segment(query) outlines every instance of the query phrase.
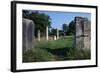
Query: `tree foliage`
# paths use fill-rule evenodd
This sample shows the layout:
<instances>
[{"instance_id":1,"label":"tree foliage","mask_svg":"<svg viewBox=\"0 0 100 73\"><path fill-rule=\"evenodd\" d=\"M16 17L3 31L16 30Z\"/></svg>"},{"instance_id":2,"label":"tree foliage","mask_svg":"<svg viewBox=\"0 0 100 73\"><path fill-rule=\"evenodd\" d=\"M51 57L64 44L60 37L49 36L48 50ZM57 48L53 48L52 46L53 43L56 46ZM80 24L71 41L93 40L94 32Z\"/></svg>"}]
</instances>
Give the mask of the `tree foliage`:
<instances>
[{"instance_id":1,"label":"tree foliage","mask_svg":"<svg viewBox=\"0 0 100 73\"><path fill-rule=\"evenodd\" d=\"M71 21L69 24L69 31L68 32L72 34L76 33L75 32L75 21Z\"/></svg>"},{"instance_id":2,"label":"tree foliage","mask_svg":"<svg viewBox=\"0 0 100 73\"><path fill-rule=\"evenodd\" d=\"M66 35L68 30L68 25L64 23L62 26L63 34L64 35Z\"/></svg>"},{"instance_id":3,"label":"tree foliage","mask_svg":"<svg viewBox=\"0 0 100 73\"><path fill-rule=\"evenodd\" d=\"M46 27L47 25L50 29L51 25L51 18L47 15L45 13L41 13L38 11L33 11L27 10L23 10L23 18L27 18L28 19L33 20L33 21L35 24L35 36L37 36L37 33L39 29L41 32L41 36L44 36L46 31Z\"/></svg>"},{"instance_id":4,"label":"tree foliage","mask_svg":"<svg viewBox=\"0 0 100 73\"><path fill-rule=\"evenodd\" d=\"M53 37L55 35L56 37L57 33L57 29L52 28L51 31L50 35L51 34Z\"/></svg>"},{"instance_id":5,"label":"tree foliage","mask_svg":"<svg viewBox=\"0 0 100 73\"><path fill-rule=\"evenodd\" d=\"M75 32L75 21L71 21L68 26L67 24L64 23L62 26L62 29L63 33L62 35L66 36L64 35L73 35Z\"/></svg>"}]
</instances>

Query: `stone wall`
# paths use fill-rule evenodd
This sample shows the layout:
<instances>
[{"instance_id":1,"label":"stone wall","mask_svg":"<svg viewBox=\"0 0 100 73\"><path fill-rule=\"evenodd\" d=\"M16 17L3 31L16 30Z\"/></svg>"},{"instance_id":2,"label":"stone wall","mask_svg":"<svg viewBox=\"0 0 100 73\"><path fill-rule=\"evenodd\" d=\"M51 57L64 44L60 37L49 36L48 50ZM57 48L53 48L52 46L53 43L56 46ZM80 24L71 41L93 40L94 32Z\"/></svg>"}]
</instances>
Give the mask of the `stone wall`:
<instances>
[{"instance_id":1,"label":"stone wall","mask_svg":"<svg viewBox=\"0 0 100 73\"><path fill-rule=\"evenodd\" d=\"M75 48L82 49L90 49L91 41L91 33L90 35L91 30L91 26L90 22L87 18L79 17L75 17L75 26L76 24L75 29L75 33L76 31L75 36Z\"/></svg>"}]
</instances>

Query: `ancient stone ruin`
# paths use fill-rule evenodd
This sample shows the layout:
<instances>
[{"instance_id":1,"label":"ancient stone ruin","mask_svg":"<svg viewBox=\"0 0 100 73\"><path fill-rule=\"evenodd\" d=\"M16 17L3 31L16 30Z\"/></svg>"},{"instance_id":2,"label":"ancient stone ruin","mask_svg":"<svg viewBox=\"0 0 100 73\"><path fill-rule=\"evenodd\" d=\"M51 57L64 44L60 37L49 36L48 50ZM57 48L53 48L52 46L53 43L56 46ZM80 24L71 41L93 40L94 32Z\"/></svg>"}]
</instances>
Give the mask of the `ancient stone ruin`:
<instances>
[{"instance_id":1,"label":"ancient stone ruin","mask_svg":"<svg viewBox=\"0 0 100 73\"><path fill-rule=\"evenodd\" d=\"M34 22L31 20L23 18L22 21L22 26L23 26L22 30L23 36L22 34L23 38L23 50L26 51L29 49L31 49L33 47L33 43L34 33Z\"/></svg>"},{"instance_id":2,"label":"ancient stone ruin","mask_svg":"<svg viewBox=\"0 0 100 73\"><path fill-rule=\"evenodd\" d=\"M91 30L91 26L90 22L87 18L79 17L75 17L75 48L80 49L90 49L91 41L91 32L90 34Z\"/></svg>"},{"instance_id":3,"label":"ancient stone ruin","mask_svg":"<svg viewBox=\"0 0 100 73\"><path fill-rule=\"evenodd\" d=\"M75 23L75 37L74 41L75 39L75 44L74 45L76 49L90 49L91 47L90 48L91 44L91 25L90 21L86 18L80 17L75 17L75 21L74 19ZM29 49L31 49L33 46L34 48L33 43L33 42L35 38L34 33L34 29L35 25L33 21L25 18L23 18L22 21L22 26L23 28L22 29L23 33L22 31L23 42L22 40L23 44L23 50L26 51ZM44 39L49 40L48 31L48 27L46 27L46 38ZM58 37L54 36L54 40L59 39L59 31L57 28L57 36ZM38 41L40 41L40 30L38 30Z\"/></svg>"}]
</instances>

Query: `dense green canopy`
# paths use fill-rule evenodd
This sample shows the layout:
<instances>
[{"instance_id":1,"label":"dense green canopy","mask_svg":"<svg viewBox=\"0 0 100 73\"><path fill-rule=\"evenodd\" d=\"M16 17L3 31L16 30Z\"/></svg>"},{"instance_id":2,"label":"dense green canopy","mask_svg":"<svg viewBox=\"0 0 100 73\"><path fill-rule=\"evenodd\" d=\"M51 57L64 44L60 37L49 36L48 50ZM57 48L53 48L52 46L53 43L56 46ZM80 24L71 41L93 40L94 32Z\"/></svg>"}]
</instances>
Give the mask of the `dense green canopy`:
<instances>
[{"instance_id":1,"label":"dense green canopy","mask_svg":"<svg viewBox=\"0 0 100 73\"><path fill-rule=\"evenodd\" d=\"M37 36L37 33L39 29L41 32L41 36L44 36L46 31L46 27L47 25L50 29L51 25L51 18L47 15L43 13L41 13L37 11L23 10L23 18L27 18L28 19L33 20L33 21L35 24L35 36Z\"/></svg>"}]
</instances>

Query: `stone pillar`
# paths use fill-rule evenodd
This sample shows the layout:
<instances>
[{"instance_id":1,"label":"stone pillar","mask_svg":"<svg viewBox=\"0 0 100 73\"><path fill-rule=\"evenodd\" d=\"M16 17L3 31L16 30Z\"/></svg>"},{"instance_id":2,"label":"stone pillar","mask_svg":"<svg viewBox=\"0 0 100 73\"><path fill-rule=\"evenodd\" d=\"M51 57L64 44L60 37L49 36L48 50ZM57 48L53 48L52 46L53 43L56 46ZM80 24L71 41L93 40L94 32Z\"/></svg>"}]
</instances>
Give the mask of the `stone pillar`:
<instances>
[{"instance_id":1,"label":"stone pillar","mask_svg":"<svg viewBox=\"0 0 100 73\"><path fill-rule=\"evenodd\" d=\"M76 27L75 40L75 48L80 49L90 49L91 43L91 33L90 35L91 29L91 25L87 18L77 17L75 19Z\"/></svg>"},{"instance_id":2,"label":"stone pillar","mask_svg":"<svg viewBox=\"0 0 100 73\"><path fill-rule=\"evenodd\" d=\"M22 39L23 47L23 51L27 51L27 50L32 48L33 47L33 43L34 33L34 22L31 20L23 18L22 21Z\"/></svg>"},{"instance_id":3,"label":"stone pillar","mask_svg":"<svg viewBox=\"0 0 100 73\"><path fill-rule=\"evenodd\" d=\"M59 30L57 28L57 39L59 39Z\"/></svg>"},{"instance_id":4,"label":"stone pillar","mask_svg":"<svg viewBox=\"0 0 100 73\"><path fill-rule=\"evenodd\" d=\"M48 25L46 28L46 40L48 40Z\"/></svg>"},{"instance_id":5,"label":"stone pillar","mask_svg":"<svg viewBox=\"0 0 100 73\"><path fill-rule=\"evenodd\" d=\"M54 36L54 40L58 39L56 37L56 36Z\"/></svg>"},{"instance_id":6,"label":"stone pillar","mask_svg":"<svg viewBox=\"0 0 100 73\"><path fill-rule=\"evenodd\" d=\"M84 49L90 49L91 47L91 24L86 17L85 19L84 17Z\"/></svg>"},{"instance_id":7,"label":"stone pillar","mask_svg":"<svg viewBox=\"0 0 100 73\"><path fill-rule=\"evenodd\" d=\"M40 30L38 30L38 41L40 41Z\"/></svg>"},{"instance_id":8,"label":"stone pillar","mask_svg":"<svg viewBox=\"0 0 100 73\"><path fill-rule=\"evenodd\" d=\"M75 28L76 26L75 32L76 30L75 35L75 48L79 49L83 49L84 47L84 39L83 34L84 36L83 30L83 26L84 26L82 22L82 18L80 17L75 17L75 26L76 24Z\"/></svg>"}]
</instances>

